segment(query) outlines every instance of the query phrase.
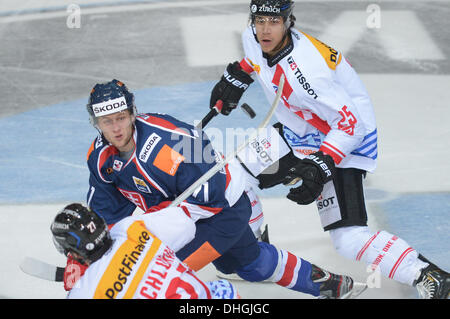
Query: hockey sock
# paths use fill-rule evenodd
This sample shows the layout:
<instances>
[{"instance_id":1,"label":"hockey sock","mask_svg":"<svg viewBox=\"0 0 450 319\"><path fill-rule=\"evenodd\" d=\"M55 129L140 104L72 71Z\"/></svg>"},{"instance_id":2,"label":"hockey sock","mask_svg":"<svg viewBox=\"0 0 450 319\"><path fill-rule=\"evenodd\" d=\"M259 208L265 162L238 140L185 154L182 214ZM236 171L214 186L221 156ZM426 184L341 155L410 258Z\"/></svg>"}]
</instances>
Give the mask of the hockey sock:
<instances>
[{"instance_id":1,"label":"hockey sock","mask_svg":"<svg viewBox=\"0 0 450 319\"><path fill-rule=\"evenodd\" d=\"M314 283L311 278L311 265L308 261L296 256L289 252L284 250L278 249L274 246L265 242L259 242L260 250L260 256L250 264L243 267L237 271L238 275L245 280L255 282L267 280L275 283L279 285L293 290L318 296L320 292L320 283Z\"/></svg>"},{"instance_id":2,"label":"hockey sock","mask_svg":"<svg viewBox=\"0 0 450 319\"><path fill-rule=\"evenodd\" d=\"M249 221L249 225L251 228L256 238L259 238L261 235L261 227L264 221L264 216L263 212L262 205L259 198L251 187L249 189L245 191L250 201L252 209L252 214Z\"/></svg>"},{"instance_id":3,"label":"hockey sock","mask_svg":"<svg viewBox=\"0 0 450 319\"><path fill-rule=\"evenodd\" d=\"M337 252L343 256L353 260L362 261L369 265L368 272L372 272L378 270L386 277L390 278L405 284L412 285L421 269L429 265L418 259L418 253L406 242L402 239L385 231L371 232L367 227L357 226L334 229L329 232Z\"/></svg>"}]
</instances>

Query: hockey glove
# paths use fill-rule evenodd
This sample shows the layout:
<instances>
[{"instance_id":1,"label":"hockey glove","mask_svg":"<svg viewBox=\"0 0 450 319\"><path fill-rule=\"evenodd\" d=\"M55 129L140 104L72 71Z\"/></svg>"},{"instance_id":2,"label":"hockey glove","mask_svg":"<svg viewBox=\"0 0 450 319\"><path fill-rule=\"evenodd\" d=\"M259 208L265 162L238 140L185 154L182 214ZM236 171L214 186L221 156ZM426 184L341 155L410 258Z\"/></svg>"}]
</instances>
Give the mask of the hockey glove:
<instances>
[{"instance_id":1,"label":"hockey glove","mask_svg":"<svg viewBox=\"0 0 450 319\"><path fill-rule=\"evenodd\" d=\"M301 178L303 182L299 187L291 188L287 197L289 199L300 205L306 205L311 203L316 200L321 193L323 189L324 184L331 180L332 180L335 167L332 157L319 151L308 156L295 166L290 169L288 174L286 177L284 184L288 184L297 178Z\"/></svg>"},{"instance_id":2,"label":"hockey glove","mask_svg":"<svg viewBox=\"0 0 450 319\"><path fill-rule=\"evenodd\" d=\"M88 266L79 262L73 258L69 253L68 256L67 263L66 265L63 278L64 280L64 288L66 291L70 291L74 286L79 279L83 276Z\"/></svg>"},{"instance_id":3,"label":"hockey glove","mask_svg":"<svg viewBox=\"0 0 450 319\"><path fill-rule=\"evenodd\" d=\"M218 100L223 101L223 106L221 110L221 113L228 116L232 110L236 108L239 101L244 92L253 81L249 74L242 70L240 63L236 61L228 65L221 79L214 87L211 94L210 103L210 108L214 107Z\"/></svg>"}]
</instances>

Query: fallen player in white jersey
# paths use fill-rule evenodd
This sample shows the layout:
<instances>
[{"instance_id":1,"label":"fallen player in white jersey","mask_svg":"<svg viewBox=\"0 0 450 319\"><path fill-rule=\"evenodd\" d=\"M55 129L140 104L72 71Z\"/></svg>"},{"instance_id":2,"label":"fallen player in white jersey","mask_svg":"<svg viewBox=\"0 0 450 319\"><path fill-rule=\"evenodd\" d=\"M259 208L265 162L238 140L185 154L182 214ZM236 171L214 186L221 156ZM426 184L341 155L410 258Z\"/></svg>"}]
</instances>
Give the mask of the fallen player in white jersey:
<instances>
[{"instance_id":1,"label":"fallen player in white jersey","mask_svg":"<svg viewBox=\"0 0 450 319\"><path fill-rule=\"evenodd\" d=\"M174 253L194 238L196 228L194 222L186 216L182 208L166 208L158 212L124 218L109 230L103 218L80 204L75 203L67 206L57 214L51 226L54 243L58 250L67 256L69 254L80 262L89 265L84 274L78 271L79 276L68 294L67 298L98 299L236 299L240 297L230 282L224 280L204 282L198 278L194 271L176 257Z\"/></svg>"}]
</instances>

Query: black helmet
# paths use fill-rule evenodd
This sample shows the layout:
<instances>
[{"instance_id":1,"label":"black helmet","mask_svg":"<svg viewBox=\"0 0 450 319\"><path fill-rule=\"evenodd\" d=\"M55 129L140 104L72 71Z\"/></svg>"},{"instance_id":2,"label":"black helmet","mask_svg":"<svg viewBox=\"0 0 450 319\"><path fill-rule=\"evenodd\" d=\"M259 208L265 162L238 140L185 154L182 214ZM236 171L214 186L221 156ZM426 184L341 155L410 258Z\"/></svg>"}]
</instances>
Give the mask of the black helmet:
<instances>
[{"instance_id":1,"label":"black helmet","mask_svg":"<svg viewBox=\"0 0 450 319\"><path fill-rule=\"evenodd\" d=\"M112 242L107 225L102 217L78 203L74 203L67 206L57 214L50 228L53 235L53 241L59 252L67 256L68 253L74 252L82 259L76 259L83 263L87 261L93 262L100 258L110 247Z\"/></svg>"},{"instance_id":2,"label":"black helmet","mask_svg":"<svg viewBox=\"0 0 450 319\"><path fill-rule=\"evenodd\" d=\"M291 22L291 28L295 19L292 13L293 12L294 2L291 0L251 0L250 7L250 11L251 21L253 22L256 15L271 16L279 16L283 17L285 23L289 18Z\"/></svg>"},{"instance_id":3,"label":"black helmet","mask_svg":"<svg viewBox=\"0 0 450 319\"><path fill-rule=\"evenodd\" d=\"M136 115L137 111L135 106L133 93L131 93L123 82L113 79L111 82L96 84L91 91L87 107L88 112L90 116L90 121L92 125L96 126L97 123L96 118L97 117L114 113L128 109L130 113Z\"/></svg>"}]
</instances>

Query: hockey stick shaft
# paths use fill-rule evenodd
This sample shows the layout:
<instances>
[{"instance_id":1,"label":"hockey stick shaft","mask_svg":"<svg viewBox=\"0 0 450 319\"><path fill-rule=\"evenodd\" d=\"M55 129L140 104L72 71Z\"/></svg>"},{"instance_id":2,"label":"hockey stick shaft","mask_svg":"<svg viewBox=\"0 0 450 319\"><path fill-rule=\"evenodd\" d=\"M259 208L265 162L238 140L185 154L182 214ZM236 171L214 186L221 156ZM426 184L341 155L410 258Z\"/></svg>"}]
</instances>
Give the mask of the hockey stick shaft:
<instances>
[{"instance_id":1,"label":"hockey stick shaft","mask_svg":"<svg viewBox=\"0 0 450 319\"><path fill-rule=\"evenodd\" d=\"M206 126L211 120L213 118L220 113L223 106L223 102L220 100L218 100L215 105L201 121L196 127L199 131L200 130Z\"/></svg>"},{"instance_id":2,"label":"hockey stick shaft","mask_svg":"<svg viewBox=\"0 0 450 319\"><path fill-rule=\"evenodd\" d=\"M214 117L220 113L223 107L223 102L222 100L218 100L214 107L210 110L202 120L197 124L196 129L200 130L206 126ZM242 103L241 107L245 114L246 114L251 118L255 118L256 114L252 108L246 103Z\"/></svg>"},{"instance_id":3,"label":"hockey stick shaft","mask_svg":"<svg viewBox=\"0 0 450 319\"><path fill-rule=\"evenodd\" d=\"M182 202L188 198L198 187L207 181L226 165L229 162L242 150L246 147L251 139L259 134L261 130L265 128L269 122L275 111L277 107L280 100L282 94L285 81L284 75L282 75L278 86L278 90L275 98L272 104L270 109L265 118L260 124L255 132L243 143L232 153L228 155L225 159L219 162L215 165L189 187L172 202L168 207L173 207L178 206Z\"/></svg>"}]
</instances>

